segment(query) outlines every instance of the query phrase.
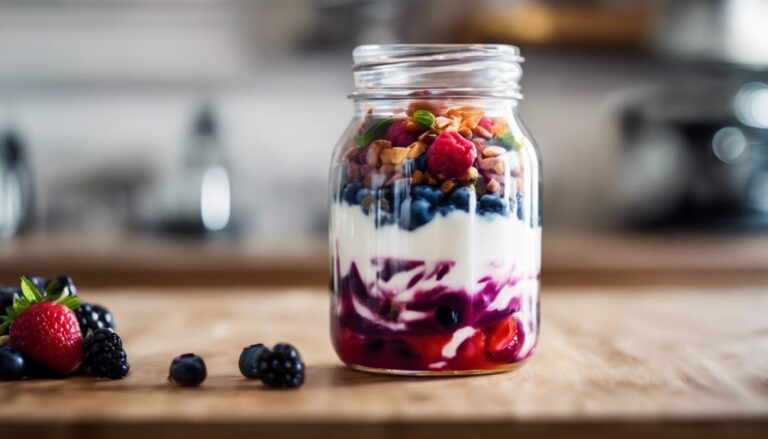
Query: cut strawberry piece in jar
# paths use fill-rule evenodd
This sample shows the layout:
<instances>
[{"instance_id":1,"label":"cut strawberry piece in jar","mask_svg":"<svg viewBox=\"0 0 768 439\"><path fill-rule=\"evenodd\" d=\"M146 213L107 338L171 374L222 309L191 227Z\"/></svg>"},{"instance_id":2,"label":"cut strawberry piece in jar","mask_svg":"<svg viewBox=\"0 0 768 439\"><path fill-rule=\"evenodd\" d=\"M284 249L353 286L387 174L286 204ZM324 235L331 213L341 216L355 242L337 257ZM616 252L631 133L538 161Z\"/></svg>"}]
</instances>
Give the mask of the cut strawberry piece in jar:
<instances>
[{"instance_id":1,"label":"cut strawberry piece in jar","mask_svg":"<svg viewBox=\"0 0 768 439\"><path fill-rule=\"evenodd\" d=\"M485 347L490 357L500 361L512 361L517 353L518 342L517 323L514 317L510 317L499 323L490 327L486 331L487 336Z\"/></svg>"},{"instance_id":2,"label":"cut strawberry piece in jar","mask_svg":"<svg viewBox=\"0 0 768 439\"><path fill-rule=\"evenodd\" d=\"M481 331L477 331L461 344L458 349L456 357L450 361L450 368L457 370L476 370L493 368L495 366L487 359L485 350L486 338L485 334Z\"/></svg>"},{"instance_id":3,"label":"cut strawberry piece in jar","mask_svg":"<svg viewBox=\"0 0 768 439\"><path fill-rule=\"evenodd\" d=\"M408 344L417 352L420 354L422 366L428 368L430 364L438 362L442 360L442 352L445 345L451 340L451 334L442 334L440 335L412 335L403 337Z\"/></svg>"}]
</instances>

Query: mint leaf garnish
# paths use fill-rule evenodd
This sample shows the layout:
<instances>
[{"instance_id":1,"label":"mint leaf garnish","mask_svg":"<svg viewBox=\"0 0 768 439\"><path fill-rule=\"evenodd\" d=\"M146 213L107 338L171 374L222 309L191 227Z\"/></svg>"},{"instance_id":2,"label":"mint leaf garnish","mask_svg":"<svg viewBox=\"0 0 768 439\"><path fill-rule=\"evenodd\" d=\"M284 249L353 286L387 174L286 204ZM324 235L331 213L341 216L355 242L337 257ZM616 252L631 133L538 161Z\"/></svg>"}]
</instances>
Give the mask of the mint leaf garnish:
<instances>
[{"instance_id":1,"label":"mint leaf garnish","mask_svg":"<svg viewBox=\"0 0 768 439\"><path fill-rule=\"evenodd\" d=\"M514 149L518 151L522 148L522 144L509 132L503 134L492 139L490 143L493 144L504 147L506 150Z\"/></svg>"},{"instance_id":2,"label":"mint leaf garnish","mask_svg":"<svg viewBox=\"0 0 768 439\"><path fill-rule=\"evenodd\" d=\"M389 127L395 120L393 117L388 117L375 122L361 135L359 134L354 136L353 141L360 147L365 147L376 139L381 138Z\"/></svg>"},{"instance_id":3,"label":"mint leaf garnish","mask_svg":"<svg viewBox=\"0 0 768 439\"><path fill-rule=\"evenodd\" d=\"M412 118L421 124L425 129L429 129L434 124L435 120L435 115L429 111L421 109L414 112Z\"/></svg>"}]
</instances>

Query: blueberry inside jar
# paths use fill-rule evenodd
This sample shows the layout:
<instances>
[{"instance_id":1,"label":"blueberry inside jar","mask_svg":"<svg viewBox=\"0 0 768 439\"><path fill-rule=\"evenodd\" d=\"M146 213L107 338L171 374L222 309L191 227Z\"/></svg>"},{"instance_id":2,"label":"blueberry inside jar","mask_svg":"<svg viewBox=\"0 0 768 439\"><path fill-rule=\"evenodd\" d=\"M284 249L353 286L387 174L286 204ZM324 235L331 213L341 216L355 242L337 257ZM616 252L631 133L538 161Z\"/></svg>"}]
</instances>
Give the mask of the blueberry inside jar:
<instances>
[{"instance_id":1,"label":"blueberry inside jar","mask_svg":"<svg viewBox=\"0 0 768 439\"><path fill-rule=\"evenodd\" d=\"M375 372L411 375L477 374L511 370L531 356L536 348L539 326L538 322L541 226L540 219L540 168L538 150L518 115L522 58L517 47L502 45L385 45L357 47L354 52L354 118L334 151L330 176L330 247L332 270L331 330L334 347L341 361L354 368Z\"/></svg>"}]
</instances>

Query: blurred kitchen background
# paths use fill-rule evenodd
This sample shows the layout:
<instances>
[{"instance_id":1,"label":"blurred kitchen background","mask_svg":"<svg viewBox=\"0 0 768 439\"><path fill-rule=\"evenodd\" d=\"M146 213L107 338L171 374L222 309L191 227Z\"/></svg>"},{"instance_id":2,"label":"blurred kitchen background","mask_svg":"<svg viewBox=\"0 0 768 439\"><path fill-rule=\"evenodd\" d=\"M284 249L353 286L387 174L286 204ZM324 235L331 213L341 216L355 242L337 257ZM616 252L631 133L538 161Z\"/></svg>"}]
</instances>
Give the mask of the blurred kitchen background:
<instances>
[{"instance_id":1,"label":"blurred kitchen background","mask_svg":"<svg viewBox=\"0 0 768 439\"><path fill-rule=\"evenodd\" d=\"M351 117L351 48L362 43L508 43L520 46L525 57L521 114L541 147L544 174L544 282L709 282L714 272L736 281L768 279L768 53L768 2L761 0L411 0L0 0L0 283L13 282L21 273L72 274L82 285L153 284L192 285L313 284L326 281L326 179L331 150Z\"/></svg>"}]
</instances>

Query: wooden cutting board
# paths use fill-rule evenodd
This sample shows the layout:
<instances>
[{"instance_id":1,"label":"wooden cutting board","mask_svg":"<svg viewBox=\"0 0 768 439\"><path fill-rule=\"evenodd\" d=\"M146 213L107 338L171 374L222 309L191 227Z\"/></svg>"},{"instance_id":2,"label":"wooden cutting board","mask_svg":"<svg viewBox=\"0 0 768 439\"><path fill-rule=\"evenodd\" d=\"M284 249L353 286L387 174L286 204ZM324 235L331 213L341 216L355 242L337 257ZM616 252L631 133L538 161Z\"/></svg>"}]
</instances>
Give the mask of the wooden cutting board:
<instances>
[{"instance_id":1,"label":"wooden cutting board","mask_svg":"<svg viewBox=\"0 0 768 439\"><path fill-rule=\"evenodd\" d=\"M0 383L0 438L19 438L32 433L49 437L231 437L269 434L284 437L325 437L354 434L359 437L404 437L509 434L525 437L644 437L661 434L677 437L768 437L768 292L764 289L623 289L545 290L542 301L542 333L538 352L530 362L514 373L464 378L399 378L365 374L342 367L333 353L328 336L328 293L321 290L120 290L109 294L85 293L85 297L108 306L115 314L132 366L130 375L123 381L103 381L85 378ZM308 365L307 385L297 391L274 391L239 376L236 362L242 346L260 341L268 344L288 340L300 349ZM206 358L210 378L198 389L181 389L166 382L167 369L173 356L192 351Z\"/></svg>"}]
</instances>

